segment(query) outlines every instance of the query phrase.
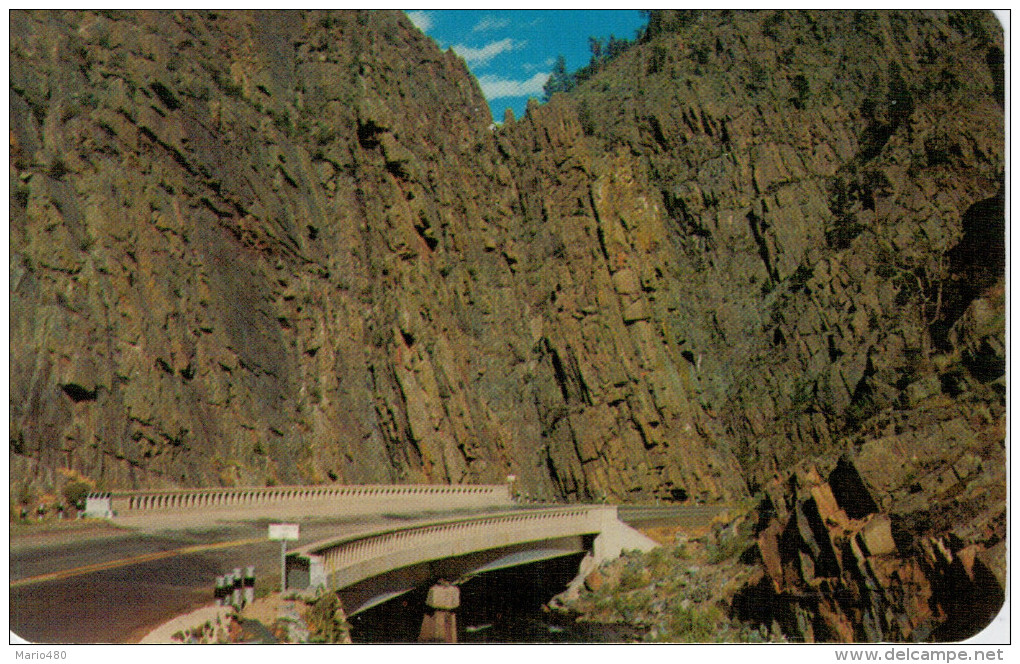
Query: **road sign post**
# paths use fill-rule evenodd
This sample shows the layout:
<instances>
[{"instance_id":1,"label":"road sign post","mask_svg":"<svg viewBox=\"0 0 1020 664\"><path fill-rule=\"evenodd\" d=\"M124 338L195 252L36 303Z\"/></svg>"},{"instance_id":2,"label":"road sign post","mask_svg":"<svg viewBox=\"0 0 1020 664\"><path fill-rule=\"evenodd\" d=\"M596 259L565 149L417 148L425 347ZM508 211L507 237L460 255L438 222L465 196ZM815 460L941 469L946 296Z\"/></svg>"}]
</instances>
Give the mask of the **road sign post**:
<instances>
[{"instance_id":1,"label":"road sign post","mask_svg":"<svg viewBox=\"0 0 1020 664\"><path fill-rule=\"evenodd\" d=\"M268 527L268 540L279 540L281 543L281 593L286 591L287 580L286 577L286 542L289 540L299 540L299 524L270 524Z\"/></svg>"}]
</instances>

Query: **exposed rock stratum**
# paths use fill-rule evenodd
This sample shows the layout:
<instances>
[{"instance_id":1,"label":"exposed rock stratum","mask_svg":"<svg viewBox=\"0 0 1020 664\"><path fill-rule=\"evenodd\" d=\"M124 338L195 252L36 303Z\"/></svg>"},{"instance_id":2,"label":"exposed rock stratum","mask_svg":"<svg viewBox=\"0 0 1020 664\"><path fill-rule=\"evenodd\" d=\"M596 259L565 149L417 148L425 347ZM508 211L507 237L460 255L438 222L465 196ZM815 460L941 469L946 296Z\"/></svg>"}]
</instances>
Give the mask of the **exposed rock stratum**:
<instances>
[{"instance_id":1,"label":"exposed rock stratum","mask_svg":"<svg viewBox=\"0 0 1020 664\"><path fill-rule=\"evenodd\" d=\"M733 500L770 486L804 459L857 459L879 509L894 513L894 532L947 532L983 515L989 548L1004 537L1004 523L985 518L1005 510L1005 320L1003 32L990 12L654 12L644 37L575 89L497 127L477 83L453 51L443 52L398 12L13 12L10 17L10 446L12 483L47 483L58 468L72 468L111 488L339 482L498 482L511 472L530 496L574 500Z\"/></svg>"}]
</instances>

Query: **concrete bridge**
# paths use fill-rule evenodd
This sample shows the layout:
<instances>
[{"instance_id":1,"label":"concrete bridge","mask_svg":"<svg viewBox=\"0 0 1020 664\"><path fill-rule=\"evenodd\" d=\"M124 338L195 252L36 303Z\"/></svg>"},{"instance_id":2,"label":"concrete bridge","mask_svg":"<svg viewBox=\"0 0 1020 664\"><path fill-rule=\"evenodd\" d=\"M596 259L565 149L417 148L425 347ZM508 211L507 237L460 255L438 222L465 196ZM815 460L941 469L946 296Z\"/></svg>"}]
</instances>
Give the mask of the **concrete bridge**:
<instances>
[{"instance_id":1,"label":"concrete bridge","mask_svg":"<svg viewBox=\"0 0 1020 664\"><path fill-rule=\"evenodd\" d=\"M567 592L576 591L589 571L604 561L617 557L626 549L650 550L656 543L618 520L616 506L588 506L580 505L517 510L512 512L439 520L428 523L339 537L310 544L289 554L286 563L288 588L302 589L309 593L328 590L340 593L347 615L351 616L437 579L457 580L485 572L585 552L578 575Z\"/></svg>"},{"instance_id":2,"label":"concrete bridge","mask_svg":"<svg viewBox=\"0 0 1020 664\"><path fill-rule=\"evenodd\" d=\"M417 515L415 522L399 524L359 525L357 532L351 531L301 547L286 557L287 588L309 593L337 592L349 617L417 588L445 580L429 592L429 606L436 611L425 616L422 639L449 640L456 638L454 610L459 603L459 590L454 583L485 572L583 553L578 574L564 593L576 594L589 571L629 549L649 550L657 544L620 520L617 507L601 505L520 506L515 502L507 485L355 485L216 488L92 493L86 499L86 516L110 518L122 524L164 522L177 527L195 517L220 520L285 519L289 518Z\"/></svg>"},{"instance_id":3,"label":"concrete bridge","mask_svg":"<svg viewBox=\"0 0 1020 664\"><path fill-rule=\"evenodd\" d=\"M188 513L203 513L236 519L320 516L354 516L510 508L515 504L506 485L373 485L319 486L242 487L137 491L120 491L89 494L86 499L86 517L124 519L132 517L154 517Z\"/></svg>"}]
</instances>

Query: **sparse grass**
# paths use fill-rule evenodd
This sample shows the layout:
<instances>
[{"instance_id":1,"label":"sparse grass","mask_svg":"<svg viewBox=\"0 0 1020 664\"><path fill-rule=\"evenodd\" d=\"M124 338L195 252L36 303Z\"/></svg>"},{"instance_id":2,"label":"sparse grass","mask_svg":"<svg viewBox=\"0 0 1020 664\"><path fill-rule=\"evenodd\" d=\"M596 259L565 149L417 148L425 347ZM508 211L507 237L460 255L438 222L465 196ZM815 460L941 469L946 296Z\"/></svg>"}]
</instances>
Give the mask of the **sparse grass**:
<instances>
[{"instance_id":1,"label":"sparse grass","mask_svg":"<svg viewBox=\"0 0 1020 664\"><path fill-rule=\"evenodd\" d=\"M627 592L641 587L647 584L648 582L644 566L640 560L635 560L626 566L621 574L617 588L618 592Z\"/></svg>"},{"instance_id":2,"label":"sparse grass","mask_svg":"<svg viewBox=\"0 0 1020 664\"><path fill-rule=\"evenodd\" d=\"M706 607L678 607L674 609L666 620L661 631L656 634L654 640L662 642L681 643L696 643L719 642L726 632L719 627L728 622L721 609L715 605Z\"/></svg>"},{"instance_id":3,"label":"sparse grass","mask_svg":"<svg viewBox=\"0 0 1020 664\"><path fill-rule=\"evenodd\" d=\"M267 597L280 589L280 574L278 573L264 573L256 574L254 593L256 600Z\"/></svg>"},{"instance_id":4,"label":"sparse grass","mask_svg":"<svg viewBox=\"0 0 1020 664\"><path fill-rule=\"evenodd\" d=\"M309 642L316 643L341 643L348 642L350 638L350 624L346 621L337 596L335 592L327 592L317 597L304 615L309 628Z\"/></svg>"},{"instance_id":5,"label":"sparse grass","mask_svg":"<svg viewBox=\"0 0 1020 664\"><path fill-rule=\"evenodd\" d=\"M768 632L730 618L726 608L733 591L749 573L749 568L740 561L740 555L751 545L756 511L762 496L755 495L731 504L704 533L690 533L676 544L661 546L645 553L629 552L601 567L593 590L582 594L573 607L587 620L609 624L623 623L644 633L646 641L676 643L701 642L763 642L774 638Z\"/></svg>"},{"instance_id":6,"label":"sparse grass","mask_svg":"<svg viewBox=\"0 0 1020 664\"><path fill-rule=\"evenodd\" d=\"M713 548L707 560L708 564L718 564L736 556L743 552L749 545L749 541L744 538L738 536L734 536L720 543Z\"/></svg>"},{"instance_id":7,"label":"sparse grass","mask_svg":"<svg viewBox=\"0 0 1020 664\"><path fill-rule=\"evenodd\" d=\"M690 557L685 545L681 544L673 547L659 547L646 554L646 562L650 578L669 578L675 575L678 567L682 565Z\"/></svg>"},{"instance_id":8,"label":"sparse grass","mask_svg":"<svg viewBox=\"0 0 1020 664\"><path fill-rule=\"evenodd\" d=\"M650 588L641 588L631 592L617 593L611 605L614 610L622 617L625 622L632 624L638 624L642 622L641 618L648 613L655 598Z\"/></svg>"}]
</instances>

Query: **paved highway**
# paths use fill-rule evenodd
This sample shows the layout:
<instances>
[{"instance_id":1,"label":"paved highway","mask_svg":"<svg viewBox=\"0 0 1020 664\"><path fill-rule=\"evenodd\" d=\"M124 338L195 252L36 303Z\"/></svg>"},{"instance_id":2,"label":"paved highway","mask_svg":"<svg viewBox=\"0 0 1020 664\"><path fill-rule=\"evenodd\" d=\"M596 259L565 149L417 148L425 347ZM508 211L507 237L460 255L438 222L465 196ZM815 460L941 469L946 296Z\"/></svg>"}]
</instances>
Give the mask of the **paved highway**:
<instances>
[{"instance_id":1,"label":"paved highway","mask_svg":"<svg viewBox=\"0 0 1020 664\"><path fill-rule=\"evenodd\" d=\"M708 505L704 504L682 505L644 506L619 506L618 515L620 520L633 527L674 526L694 529L709 525L714 517L726 511L727 507L721 504Z\"/></svg>"},{"instance_id":2,"label":"paved highway","mask_svg":"<svg viewBox=\"0 0 1020 664\"><path fill-rule=\"evenodd\" d=\"M280 543L266 540L267 520L228 524L209 524L180 531L152 529L148 532L103 530L99 536L87 530L40 538L12 539L10 554L10 630L27 641L53 643L111 643L136 641L156 626L180 614L210 603L215 577L230 572L233 568L255 565L257 576L267 576L278 582ZM341 533L377 527L384 519L355 521L318 518L301 521L301 540L288 543L289 549Z\"/></svg>"},{"instance_id":3,"label":"paved highway","mask_svg":"<svg viewBox=\"0 0 1020 664\"><path fill-rule=\"evenodd\" d=\"M11 539L10 557L10 630L27 641L51 643L104 643L135 642L162 622L211 602L215 577L230 572L233 568L255 565L257 577L279 581L279 543L266 540L267 520L226 523L191 515L152 521L141 528L122 530L102 527ZM620 509L621 519L632 525L705 525L721 509L713 506L668 506ZM368 531L384 523L428 521L436 515L422 515L403 519L387 518L349 520L323 517L293 520L301 524L301 540L287 544L290 549L347 532Z\"/></svg>"}]
</instances>

